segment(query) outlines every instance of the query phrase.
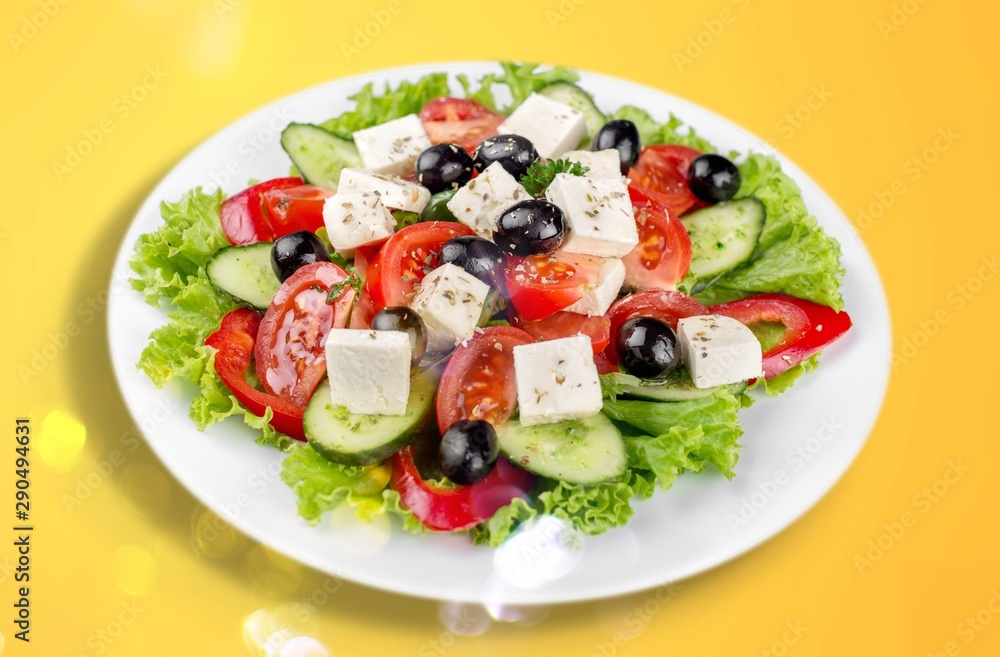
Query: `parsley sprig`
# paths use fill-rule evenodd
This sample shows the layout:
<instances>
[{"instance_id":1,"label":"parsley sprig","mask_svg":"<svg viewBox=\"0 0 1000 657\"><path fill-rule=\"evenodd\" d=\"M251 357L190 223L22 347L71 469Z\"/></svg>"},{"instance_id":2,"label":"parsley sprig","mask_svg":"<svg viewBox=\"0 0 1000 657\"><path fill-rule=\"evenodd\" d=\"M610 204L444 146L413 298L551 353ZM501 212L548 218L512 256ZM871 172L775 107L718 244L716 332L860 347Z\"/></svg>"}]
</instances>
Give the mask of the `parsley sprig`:
<instances>
[{"instance_id":1,"label":"parsley sprig","mask_svg":"<svg viewBox=\"0 0 1000 657\"><path fill-rule=\"evenodd\" d=\"M565 159L548 160L543 163L541 159L534 161L520 179L520 183L532 197L540 198L558 173L569 173L573 175L584 176L590 169L579 163Z\"/></svg>"},{"instance_id":2,"label":"parsley sprig","mask_svg":"<svg viewBox=\"0 0 1000 657\"><path fill-rule=\"evenodd\" d=\"M344 279L330 287L327 297L327 304L334 304L348 286L354 288L356 294L360 296L362 289L363 281L352 261L349 261L336 251L330 251L331 261L346 271L349 275Z\"/></svg>"}]
</instances>

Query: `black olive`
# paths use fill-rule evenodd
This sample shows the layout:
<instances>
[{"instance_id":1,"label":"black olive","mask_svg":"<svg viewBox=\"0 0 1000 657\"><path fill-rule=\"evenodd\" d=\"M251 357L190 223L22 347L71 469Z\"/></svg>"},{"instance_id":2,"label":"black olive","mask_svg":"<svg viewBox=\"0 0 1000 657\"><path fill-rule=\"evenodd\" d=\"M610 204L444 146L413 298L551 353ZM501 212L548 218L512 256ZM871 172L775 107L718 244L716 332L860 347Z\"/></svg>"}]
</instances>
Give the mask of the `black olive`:
<instances>
[{"instance_id":1,"label":"black olive","mask_svg":"<svg viewBox=\"0 0 1000 657\"><path fill-rule=\"evenodd\" d=\"M478 145L473 154L474 164L477 171L481 172L494 162L499 162L506 171L518 180L540 156L531 141L519 135L507 134L486 138Z\"/></svg>"},{"instance_id":2,"label":"black olive","mask_svg":"<svg viewBox=\"0 0 1000 657\"><path fill-rule=\"evenodd\" d=\"M615 119L607 122L596 134L593 143L593 151L612 149L618 150L621 163L621 175L627 175L628 169L636 163L641 150L641 141L637 127L632 121L621 119Z\"/></svg>"},{"instance_id":3,"label":"black olive","mask_svg":"<svg viewBox=\"0 0 1000 657\"><path fill-rule=\"evenodd\" d=\"M453 482L462 485L472 484L488 475L498 457L499 449L495 431L491 424L483 420L463 419L455 422L447 429L441 439L439 450L440 467L443 473Z\"/></svg>"},{"instance_id":4,"label":"black olive","mask_svg":"<svg viewBox=\"0 0 1000 657\"><path fill-rule=\"evenodd\" d=\"M271 262L273 271L279 280L283 282L294 274L301 266L319 261L330 262L330 256L323 242L313 233L306 230L301 230L278 238L274 243L271 250Z\"/></svg>"},{"instance_id":5,"label":"black olive","mask_svg":"<svg viewBox=\"0 0 1000 657\"><path fill-rule=\"evenodd\" d=\"M720 203L730 200L737 192L741 184L741 177L738 169L734 163L725 157L715 154L703 154L694 159L689 166L687 177L689 188L696 197L703 201L710 203Z\"/></svg>"},{"instance_id":6,"label":"black olive","mask_svg":"<svg viewBox=\"0 0 1000 657\"><path fill-rule=\"evenodd\" d=\"M419 315L412 309L405 307L387 307L376 313L370 324L371 329L379 331L399 331L407 333L410 339L411 347L411 359L414 364L419 363L426 351L427 340L425 327Z\"/></svg>"},{"instance_id":7,"label":"black olive","mask_svg":"<svg viewBox=\"0 0 1000 657\"><path fill-rule=\"evenodd\" d=\"M415 163L416 178L419 183L430 190L432 194L451 189L455 189L463 185L471 179L473 168L473 160L464 148L450 143L443 143L429 147L418 156Z\"/></svg>"},{"instance_id":8,"label":"black olive","mask_svg":"<svg viewBox=\"0 0 1000 657\"><path fill-rule=\"evenodd\" d=\"M499 217L494 232L494 242L505 252L520 256L553 252L562 244L565 235L563 213L559 207L547 201L539 199L528 199L514 204L506 209Z\"/></svg>"},{"instance_id":9,"label":"black olive","mask_svg":"<svg viewBox=\"0 0 1000 657\"><path fill-rule=\"evenodd\" d=\"M644 379L656 379L665 377L674 371L680 361L680 351L678 347L676 335L671 327L661 320L649 317L637 317L627 321L619 328L616 338L616 348L621 362L629 374Z\"/></svg>"},{"instance_id":10,"label":"black olive","mask_svg":"<svg viewBox=\"0 0 1000 657\"><path fill-rule=\"evenodd\" d=\"M473 276L489 285L495 289L503 289L505 256L498 246L486 239L476 236L460 236L450 240L443 245L439 253L440 264L452 263L460 267Z\"/></svg>"}]
</instances>

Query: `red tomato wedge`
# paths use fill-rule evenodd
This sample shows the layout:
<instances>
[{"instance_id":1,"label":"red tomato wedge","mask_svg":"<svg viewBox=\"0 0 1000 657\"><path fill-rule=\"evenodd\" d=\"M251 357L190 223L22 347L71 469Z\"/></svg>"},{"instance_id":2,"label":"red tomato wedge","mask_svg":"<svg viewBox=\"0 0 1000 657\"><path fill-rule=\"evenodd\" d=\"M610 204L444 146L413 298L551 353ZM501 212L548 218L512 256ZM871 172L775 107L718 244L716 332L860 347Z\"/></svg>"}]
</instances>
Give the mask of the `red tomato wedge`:
<instances>
[{"instance_id":1,"label":"red tomato wedge","mask_svg":"<svg viewBox=\"0 0 1000 657\"><path fill-rule=\"evenodd\" d=\"M219 328L206 338L205 344L216 349L214 368L223 383L245 408L257 416L264 417L267 408L271 408L273 414L270 423L276 430L300 441L305 441L302 421L304 406L257 390L248 383L246 378L255 349L256 338L262 318L256 311L242 308L231 311L223 317Z\"/></svg>"},{"instance_id":2,"label":"red tomato wedge","mask_svg":"<svg viewBox=\"0 0 1000 657\"><path fill-rule=\"evenodd\" d=\"M516 407L516 388L514 376L513 350L515 346L533 343L536 339L525 331L512 327L486 327L481 333L477 333L454 351L441 377L436 399L436 411L439 431L443 434L455 421L468 418L485 420L496 426L505 423Z\"/></svg>"},{"instance_id":3,"label":"red tomato wedge","mask_svg":"<svg viewBox=\"0 0 1000 657\"><path fill-rule=\"evenodd\" d=\"M630 185L639 189L650 198L678 216L687 212L708 205L696 198L687 185L687 172L691 161L703 153L695 149L684 146L669 144L659 144L645 147L641 152L636 163L629 171Z\"/></svg>"},{"instance_id":4,"label":"red tomato wedge","mask_svg":"<svg viewBox=\"0 0 1000 657\"><path fill-rule=\"evenodd\" d=\"M460 223L432 221L418 223L406 227L392 235L381 249L373 262L368 266L366 285L372 300L378 309L391 306L408 306L413 297L415 285L440 264L439 252L444 243L455 237L475 234L470 228Z\"/></svg>"},{"instance_id":5,"label":"red tomato wedge","mask_svg":"<svg viewBox=\"0 0 1000 657\"><path fill-rule=\"evenodd\" d=\"M614 338L622 324L634 317L651 317L659 319L676 329L678 319L696 315L710 314L709 309L692 297L676 291L650 290L629 295L616 301L609 309L611 343L604 353L609 362L617 367L618 355L614 345Z\"/></svg>"},{"instance_id":6,"label":"red tomato wedge","mask_svg":"<svg viewBox=\"0 0 1000 657\"><path fill-rule=\"evenodd\" d=\"M232 245L251 244L275 239L274 230L268 218L263 201L263 194L272 190L283 190L303 185L302 178L289 177L269 180L250 187L227 199L222 205L220 211L220 221L224 234Z\"/></svg>"},{"instance_id":7,"label":"red tomato wedge","mask_svg":"<svg viewBox=\"0 0 1000 657\"><path fill-rule=\"evenodd\" d=\"M748 326L762 322L777 322L785 325L785 332L780 340L763 354L763 375L768 379L778 375L820 351L844 334L853 324L847 312L838 312L827 306L783 294L759 294L744 299L712 306L710 312L729 316Z\"/></svg>"},{"instance_id":8,"label":"red tomato wedge","mask_svg":"<svg viewBox=\"0 0 1000 657\"><path fill-rule=\"evenodd\" d=\"M264 316L258 333L255 354L257 375L262 385L269 393L289 400L301 406L306 405L326 373L324 344L330 328L342 328L346 326L355 296L354 288L346 287L332 305L327 302L328 292L333 285L347 278L348 274L338 266L329 262L316 262L301 267L283 283Z\"/></svg>"},{"instance_id":9,"label":"red tomato wedge","mask_svg":"<svg viewBox=\"0 0 1000 657\"><path fill-rule=\"evenodd\" d=\"M447 143L456 143L471 153L484 138L497 135L497 127L506 118L471 100L449 97L443 97L431 101L419 112L419 117L424 123L424 128L432 144Z\"/></svg>"},{"instance_id":10,"label":"red tomato wedge","mask_svg":"<svg viewBox=\"0 0 1000 657\"><path fill-rule=\"evenodd\" d=\"M335 193L323 188L311 185L300 185L294 187L269 189L261 194L263 202L272 231L272 239L302 230L314 232L324 224L323 215L323 207L326 199Z\"/></svg>"},{"instance_id":11,"label":"red tomato wedge","mask_svg":"<svg viewBox=\"0 0 1000 657\"><path fill-rule=\"evenodd\" d=\"M520 258L512 256L508 258L505 274L505 282L510 301L523 321L532 321L543 319L570 306L583 297L584 287L598 281L601 258L557 251L551 254L539 254Z\"/></svg>"},{"instance_id":12,"label":"red tomato wedge","mask_svg":"<svg viewBox=\"0 0 1000 657\"><path fill-rule=\"evenodd\" d=\"M372 320L377 312L377 310L366 288L363 288L357 302L354 306L351 312L348 328L357 329L364 329L369 328Z\"/></svg>"},{"instance_id":13,"label":"red tomato wedge","mask_svg":"<svg viewBox=\"0 0 1000 657\"><path fill-rule=\"evenodd\" d=\"M402 503L429 529L437 531L457 531L470 528L491 517L496 510L508 504L517 497L524 497L533 486L536 480L534 476L514 466L501 456L488 476L470 486L444 487L428 481L422 477L415 461L413 446L407 446L388 459L392 469L389 486L399 493Z\"/></svg>"},{"instance_id":14,"label":"red tomato wedge","mask_svg":"<svg viewBox=\"0 0 1000 657\"><path fill-rule=\"evenodd\" d=\"M650 289L674 290L687 273L692 257L691 241L683 224L671 211L652 199L640 188L630 187L629 192L632 203L639 236L639 244L622 259L626 269L625 287L632 290L642 291Z\"/></svg>"},{"instance_id":15,"label":"red tomato wedge","mask_svg":"<svg viewBox=\"0 0 1000 657\"><path fill-rule=\"evenodd\" d=\"M602 352L610 342L610 319L606 316L591 316L565 311L561 311L543 319L534 321L524 321L515 313L511 313L511 324L527 332L540 341L544 341L583 334L588 336L591 340L594 354Z\"/></svg>"}]
</instances>

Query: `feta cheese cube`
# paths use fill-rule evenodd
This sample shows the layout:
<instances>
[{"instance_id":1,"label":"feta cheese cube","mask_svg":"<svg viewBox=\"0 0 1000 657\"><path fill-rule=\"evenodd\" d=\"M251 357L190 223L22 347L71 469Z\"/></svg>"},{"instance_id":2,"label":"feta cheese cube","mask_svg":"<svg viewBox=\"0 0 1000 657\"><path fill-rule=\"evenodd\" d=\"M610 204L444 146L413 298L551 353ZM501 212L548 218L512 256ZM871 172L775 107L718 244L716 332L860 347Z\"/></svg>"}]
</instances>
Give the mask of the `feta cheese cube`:
<instances>
[{"instance_id":1,"label":"feta cheese cube","mask_svg":"<svg viewBox=\"0 0 1000 657\"><path fill-rule=\"evenodd\" d=\"M346 168L342 170L337 192L373 192L379 195L382 203L386 208L410 211L420 213L430 200L431 195L428 189L416 183L394 176L386 175L364 169L356 169Z\"/></svg>"},{"instance_id":2,"label":"feta cheese cube","mask_svg":"<svg viewBox=\"0 0 1000 657\"><path fill-rule=\"evenodd\" d=\"M496 220L503 211L515 203L530 198L527 192L511 174L506 171L500 163L495 162L490 165L478 176L459 189L447 204L448 208L460 222L472 228L478 235L492 240Z\"/></svg>"},{"instance_id":3,"label":"feta cheese cube","mask_svg":"<svg viewBox=\"0 0 1000 657\"><path fill-rule=\"evenodd\" d=\"M587 133L586 125L583 114L574 108L536 93L531 93L497 129L499 134L518 134L530 140L541 157L548 159L555 158L580 145Z\"/></svg>"},{"instance_id":4,"label":"feta cheese cube","mask_svg":"<svg viewBox=\"0 0 1000 657\"><path fill-rule=\"evenodd\" d=\"M590 337L582 335L513 347L515 373L520 421L522 425L535 425L591 416L602 410L602 396L597 369L593 359L593 354Z\"/></svg>"},{"instance_id":5,"label":"feta cheese cube","mask_svg":"<svg viewBox=\"0 0 1000 657\"><path fill-rule=\"evenodd\" d=\"M409 337L405 332L393 331L376 331L368 329L334 329L329 332L325 346L326 359L332 403L337 406L345 406L349 412L362 414L405 415L410 385L411 346Z\"/></svg>"},{"instance_id":6,"label":"feta cheese cube","mask_svg":"<svg viewBox=\"0 0 1000 657\"><path fill-rule=\"evenodd\" d=\"M430 147L431 143L418 116L415 113L371 127L354 132L353 137L360 157L365 167L374 171L385 174L403 176L413 172L415 159L424 150Z\"/></svg>"},{"instance_id":7,"label":"feta cheese cube","mask_svg":"<svg viewBox=\"0 0 1000 657\"><path fill-rule=\"evenodd\" d=\"M564 310L571 312L594 316L604 315L615 300L623 284L626 272L625 264L617 258L607 258L600 263L598 274L598 280L585 288L583 297Z\"/></svg>"},{"instance_id":8,"label":"feta cheese cube","mask_svg":"<svg viewBox=\"0 0 1000 657\"><path fill-rule=\"evenodd\" d=\"M372 192L339 192L325 200L323 211L323 216L329 239L335 250L348 258L353 257L356 247L387 237L395 231L395 222L389 210L381 203L380 196Z\"/></svg>"},{"instance_id":9,"label":"feta cheese cube","mask_svg":"<svg viewBox=\"0 0 1000 657\"><path fill-rule=\"evenodd\" d=\"M478 324L489 289L488 285L454 264L448 263L438 267L426 275L410 305L422 319L426 328L429 351L449 351L464 340L472 336Z\"/></svg>"},{"instance_id":10,"label":"feta cheese cube","mask_svg":"<svg viewBox=\"0 0 1000 657\"><path fill-rule=\"evenodd\" d=\"M587 176L599 178L622 178L620 154L617 149L612 148L598 151L575 150L564 153L561 157L588 167Z\"/></svg>"},{"instance_id":11,"label":"feta cheese cube","mask_svg":"<svg viewBox=\"0 0 1000 657\"><path fill-rule=\"evenodd\" d=\"M625 178L611 178L581 177L566 173L556 175L546 191L545 197L563 210L565 222L570 232L561 247L565 251L605 257L624 257L638 244L638 233Z\"/></svg>"},{"instance_id":12,"label":"feta cheese cube","mask_svg":"<svg viewBox=\"0 0 1000 657\"><path fill-rule=\"evenodd\" d=\"M696 388L706 388L739 382L758 377L762 375L762 351L760 343L749 328L735 319L720 315L702 315L679 319L677 333L683 360Z\"/></svg>"}]
</instances>

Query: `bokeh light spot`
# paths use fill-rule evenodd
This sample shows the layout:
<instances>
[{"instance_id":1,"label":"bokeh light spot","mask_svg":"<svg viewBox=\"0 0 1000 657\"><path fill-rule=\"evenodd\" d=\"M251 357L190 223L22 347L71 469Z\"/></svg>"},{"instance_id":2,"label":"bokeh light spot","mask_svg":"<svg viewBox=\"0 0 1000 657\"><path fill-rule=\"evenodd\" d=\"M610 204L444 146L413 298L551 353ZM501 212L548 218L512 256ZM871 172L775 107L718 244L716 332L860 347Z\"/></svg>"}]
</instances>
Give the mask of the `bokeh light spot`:
<instances>
[{"instance_id":1,"label":"bokeh light spot","mask_svg":"<svg viewBox=\"0 0 1000 657\"><path fill-rule=\"evenodd\" d=\"M46 415L42 422L41 431L36 442L36 448L43 462L49 467L57 472L64 473L70 471L79 461L86 439L86 427L78 420L67 412L60 410L54 410Z\"/></svg>"}]
</instances>

